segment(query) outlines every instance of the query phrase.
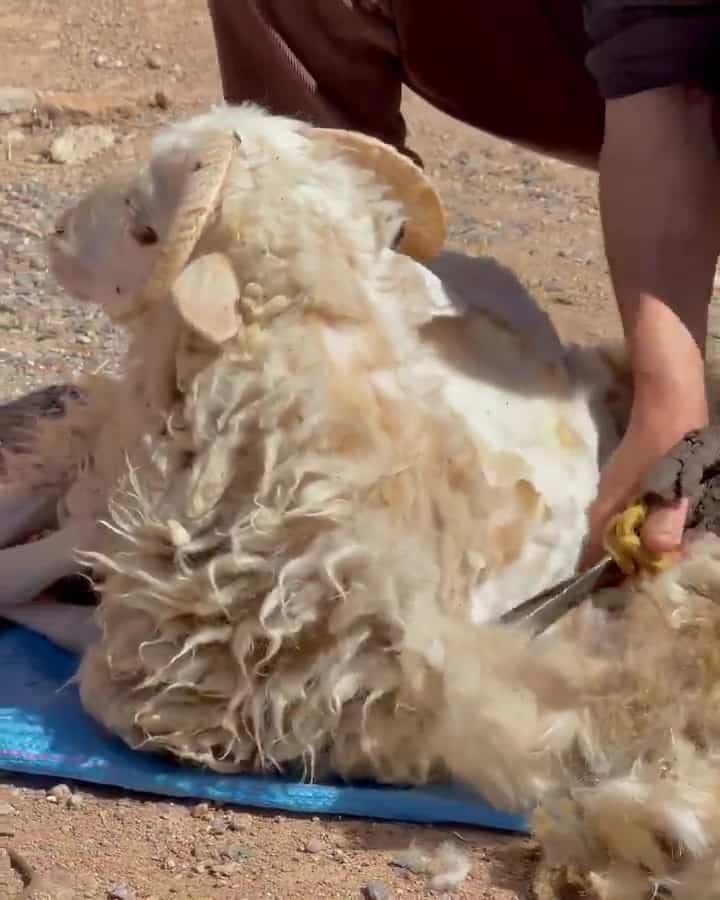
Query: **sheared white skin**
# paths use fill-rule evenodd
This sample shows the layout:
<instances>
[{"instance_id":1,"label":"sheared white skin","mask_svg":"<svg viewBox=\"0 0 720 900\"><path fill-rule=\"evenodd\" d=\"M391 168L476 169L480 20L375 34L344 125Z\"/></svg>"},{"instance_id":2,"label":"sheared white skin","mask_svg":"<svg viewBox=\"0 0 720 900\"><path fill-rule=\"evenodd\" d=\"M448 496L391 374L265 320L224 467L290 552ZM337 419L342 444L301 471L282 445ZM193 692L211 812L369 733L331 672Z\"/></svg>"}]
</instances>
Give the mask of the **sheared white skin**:
<instances>
[{"instance_id":1,"label":"sheared white skin","mask_svg":"<svg viewBox=\"0 0 720 900\"><path fill-rule=\"evenodd\" d=\"M597 414L597 400L607 385L608 373L598 369L599 381L584 380L578 366L574 365L548 317L510 273L489 261L445 252L429 268L443 280L442 286L452 305L465 313L454 333L428 328L428 342L434 356L422 369L443 378L443 399L470 424L479 441L495 449L520 453L527 468L527 478L542 495L547 512L536 524L516 561L477 585L472 597L472 618L477 623L492 621L529 596L569 576L575 570L586 533L586 511L597 490L601 445L611 445L619 439L609 415ZM594 350L573 348L574 354L594 355Z\"/></svg>"}]
</instances>

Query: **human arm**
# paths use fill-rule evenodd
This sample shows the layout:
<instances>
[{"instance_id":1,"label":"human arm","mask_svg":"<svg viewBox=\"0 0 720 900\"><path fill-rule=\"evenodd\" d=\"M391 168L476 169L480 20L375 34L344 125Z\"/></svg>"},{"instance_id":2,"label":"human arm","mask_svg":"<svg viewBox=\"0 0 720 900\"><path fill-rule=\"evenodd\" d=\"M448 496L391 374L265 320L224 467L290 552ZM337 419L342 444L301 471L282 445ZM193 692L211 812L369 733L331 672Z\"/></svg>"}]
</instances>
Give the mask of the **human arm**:
<instances>
[{"instance_id":1,"label":"human arm","mask_svg":"<svg viewBox=\"0 0 720 900\"><path fill-rule=\"evenodd\" d=\"M635 396L630 425L623 442L602 473L597 499L591 510L587 562L598 555L607 518L630 500L644 471L690 429L706 424L707 410L703 361L709 304L720 239L720 168L716 132L716 62L720 46L720 5L716 2L626 2L622 0L592 0L586 3L586 22L593 47L587 62L606 101L605 139L600 158L600 205L606 253L634 377ZM658 512L648 523L644 538L659 550L678 544L684 522L683 505Z\"/></svg>"},{"instance_id":2,"label":"human arm","mask_svg":"<svg viewBox=\"0 0 720 900\"><path fill-rule=\"evenodd\" d=\"M720 157L713 132L715 101L711 93L675 85L606 101L606 135L600 161L600 206L607 259L625 335L634 381L634 401L628 432L602 474L597 498L591 510L588 561L598 555L604 527L609 517L630 500L642 474L688 431L707 424L704 361L708 311L720 241ZM684 521L683 507L657 514L647 526L646 541L661 551L678 543Z\"/></svg>"}]
</instances>

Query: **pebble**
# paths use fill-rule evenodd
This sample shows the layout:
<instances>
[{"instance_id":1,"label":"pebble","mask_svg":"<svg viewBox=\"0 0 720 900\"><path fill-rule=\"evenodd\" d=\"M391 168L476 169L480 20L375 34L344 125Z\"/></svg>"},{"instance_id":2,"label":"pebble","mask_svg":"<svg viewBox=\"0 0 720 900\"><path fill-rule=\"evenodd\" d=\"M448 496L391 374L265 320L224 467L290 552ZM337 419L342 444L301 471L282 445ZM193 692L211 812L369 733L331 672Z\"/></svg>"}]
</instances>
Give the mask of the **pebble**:
<instances>
[{"instance_id":1,"label":"pebble","mask_svg":"<svg viewBox=\"0 0 720 900\"><path fill-rule=\"evenodd\" d=\"M47 793L46 797L49 801L57 803L62 802L67 803L72 796L72 792L68 785L62 783L52 787Z\"/></svg>"},{"instance_id":2,"label":"pebble","mask_svg":"<svg viewBox=\"0 0 720 900\"><path fill-rule=\"evenodd\" d=\"M251 859L254 855L253 850L240 844L230 844L220 852L221 857L225 858L234 862L246 861Z\"/></svg>"},{"instance_id":3,"label":"pebble","mask_svg":"<svg viewBox=\"0 0 720 900\"><path fill-rule=\"evenodd\" d=\"M0 802L0 816L8 816L15 815L17 811L15 807L11 804L6 802Z\"/></svg>"},{"instance_id":4,"label":"pebble","mask_svg":"<svg viewBox=\"0 0 720 900\"><path fill-rule=\"evenodd\" d=\"M113 145L115 141L115 133L109 128L98 125L70 126L51 143L49 150L50 161L61 164L70 164L87 160Z\"/></svg>"},{"instance_id":5,"label":"pebble","mask_svg":"<svg viewBox=\"0 0 720 900\"><path fill-rule=\"evenodd\" d=\"M84 804L84 800L81 794L73 794L68 798L66 806L70 809L78 809L82 808Z\"/></svg>"},{"instance_id":6,"label":"pebble","mask_svg":"<svg viewBox=\"0 0 720 900\"><path fill-rule=\"evenodd\" d=\"M10 129L2 135L1 139L2 143L9 147L15 146L21 144L26 140L26 133L20 129Z\"/></svg>"},{"instance_id":7,"label":"pebble","mask_svg":"<svg viewBox=\"0 0 720 900\"><path fill-rule=\"evenodd\" d=\"M159 55L155 54L150 54L146 59L146 63L147 67L154 70L158 70L163 68L164 64L164 60Z\"/></svg>"},{"instance_id":8,"label":"pebble","mask_svg":"<svg viewBox=\"0 0 720 900\"><path fill-rule=\"evenodd\" d=\"M8 86L0 86L0 115L8 115L21 112L27 112L32 110L35 105L37 100L35 92L27 88Z\"/></svg>"},{"instance_id":9,"label":"pebble","mask_svg":"<svg viewBox=\"0 0 720 900\"><path fill-rule=\"evenodd\" d=\"M118 883L109 890L107 896L109 900L135 900L136 895L125 883Z\"/></svg>"},{"instance_id":10,"label":"pebble","mask_svg":"<svg viewBox=\"0 0 720 900\"><path fill-rule=\"evenodd\" d=\"M323 851L324 845L322 841L318 838L314 838L305 843L304 851L309 854L317 854Z\"/></svg>"},{"instance_id":11,"label":"pebble","mask_svg":"<svg viewBox=\"0 0 720 900\"><path fill-rule=\"evenodd\" d=\"M169 108L170 104L170 100L166 92L162 90L157 90L154 96L153 105L160 109L165 110Z\"/></svg>"},{"instance_id":12,"label":"pebble","mask_svg":"<svg viewBox=\"0 0 720 900\"><path fill-rule=\"evenodd\" d=\"M250 830L252 828L253 820L251 815L247 813L243 813L234 816L229 820L228 825L229 830L236 832L242 832Z\"/></svg>"},{"instance_id":13,"label":"pebble","mask_svg":"<svg viewBox=\"0 0 720 900\"><path fill-rule=\"evenodd\" d=\"M216 835L224 834L227 830L227 824L224 818L216 816L211 819L209 827L209 833Z\"/></svg>"},{"instance_id":14,"label":"pebble","mask_svg":"<svg viewBox=\"0 0 720 900\"><path fill-rule=\"evenodd\" d=\"M372 881L364 885L361 890L363 897L367 900L390 900L390 894L388 889L381 881Z\"/></svg>"},{"instance_id":15,"label":"pebble","mask_svg":"<svg viewBox=\"0 0 720 900\"><path fill-rule=\"evenodd\" d=\"M190 812L192 817L197 818L201 818L207 815L209 811L209 803L201 802L192 807Z\"/></svg>"},{"instance_id":16,"label":"pebble","mask_svg":"<svg viewBox=\"0 0 720 900\"><path fill-rule=\"evenodd\" d=\"M210 872L215 875L223 877L230 877L242 871L242 865L236 862L228 862L230 863L216 864L212 863L209 867Z\"/></svg>"}]
</instances>

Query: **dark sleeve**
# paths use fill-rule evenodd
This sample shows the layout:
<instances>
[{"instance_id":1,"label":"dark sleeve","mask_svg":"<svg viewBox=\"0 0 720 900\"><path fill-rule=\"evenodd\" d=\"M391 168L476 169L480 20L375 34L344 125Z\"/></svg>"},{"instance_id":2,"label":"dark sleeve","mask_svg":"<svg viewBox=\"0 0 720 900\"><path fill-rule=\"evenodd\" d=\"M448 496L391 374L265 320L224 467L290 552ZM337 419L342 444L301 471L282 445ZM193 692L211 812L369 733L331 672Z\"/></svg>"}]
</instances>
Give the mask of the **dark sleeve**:
<instances>
[{"instance_id":1,"label":"dark sleeve","mask_svg":"<svg viewBox=\"0 0 720 900\"><path fill-rule=\"evenodd\" d=\"M592 46L587 58L587 66L597 83L601 94L606 98L615 98L645 90L682 83L699 85L715 93L720 93L720 0L584 0L585 26Z\"/></svg>"}]
</instances>

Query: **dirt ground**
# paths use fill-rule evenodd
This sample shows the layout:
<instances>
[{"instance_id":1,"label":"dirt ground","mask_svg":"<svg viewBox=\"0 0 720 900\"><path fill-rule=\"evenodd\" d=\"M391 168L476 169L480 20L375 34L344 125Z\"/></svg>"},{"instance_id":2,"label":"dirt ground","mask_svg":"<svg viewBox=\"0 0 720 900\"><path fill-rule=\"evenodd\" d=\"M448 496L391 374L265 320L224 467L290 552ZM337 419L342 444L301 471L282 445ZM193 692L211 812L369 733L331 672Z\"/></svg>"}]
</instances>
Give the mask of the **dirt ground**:
<instances>
[{"instance_id":1,"label":"dirt ground","mask_svg":"<svg viewBox=\"0 0 720 900\"><path fill-rule=\"evenodd\" d=\"M75 372L114 365L123 344L99 312L70 303L47 276L41 237L58 210L120 160L130 160L160 121L198 108L221 97L210 25L203 0L3 0L0 16L0 88L23 87L39 92L31 109L0 117L0 382L7 399L30 387L72 377ZM54 891L42 896L136 900L155 898L285 900L373 897L412 898L432 896L426 878L392 865L394 855L414 843L431 850L449 838L471 857L473 871L454 896L503 900L527 897L534 850L527 841L466 829L428 828L350 820L303 818L161 801L73 785L70 805L63 790L47 795L52 785L9 776L0 779L0 844L15 847L39 870L53 876ZM413 142L443 195L449 213L451 246L470 252L487 254L512 267L554 318L563 335L589 340L619 333L602 254L593 176L520 150L465 128L409 96L405 102ZM47 156L53 139L73 125L100 125L110 146L87 163L54 163ZM22 882L5 854L0 855L0 898L16 897ZM711 329L712 352L720 334L714 311ZM51 874L59 866L65 879Z\"/></svg>"}]
</instances>

